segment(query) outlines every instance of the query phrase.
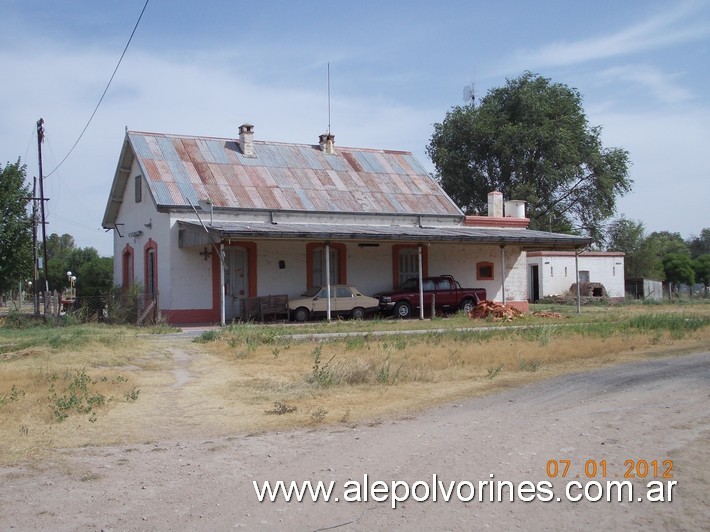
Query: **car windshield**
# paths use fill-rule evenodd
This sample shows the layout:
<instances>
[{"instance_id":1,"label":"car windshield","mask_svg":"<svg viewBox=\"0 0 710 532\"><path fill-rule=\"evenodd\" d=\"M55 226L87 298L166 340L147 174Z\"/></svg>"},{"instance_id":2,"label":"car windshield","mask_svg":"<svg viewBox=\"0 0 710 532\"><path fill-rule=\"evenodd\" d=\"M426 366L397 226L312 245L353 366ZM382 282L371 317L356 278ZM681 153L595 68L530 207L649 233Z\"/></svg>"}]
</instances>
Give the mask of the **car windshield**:
<instances>
[{"instance_id":1,"label":"car windshield","mask_svg":"<svg viewBox=\"0 0 710 532\"><path fill-rule=\"evenodd\" d=\"M313 286L309 288L302 294L300 294L304 297L314 297L318 295L321 290L322 286Z\"/></svg>"},{"instance_id":2,"label":"car windshield","mask_svg":"<svg viewBox=\"0 0 710 532\"><path fill-rule=\"evenodd\" d=\"M418 279L416 278L410 278L400 285L400 290L405 291L413 290L417 290L418 288Z\"/></svg>"}]
</instances>

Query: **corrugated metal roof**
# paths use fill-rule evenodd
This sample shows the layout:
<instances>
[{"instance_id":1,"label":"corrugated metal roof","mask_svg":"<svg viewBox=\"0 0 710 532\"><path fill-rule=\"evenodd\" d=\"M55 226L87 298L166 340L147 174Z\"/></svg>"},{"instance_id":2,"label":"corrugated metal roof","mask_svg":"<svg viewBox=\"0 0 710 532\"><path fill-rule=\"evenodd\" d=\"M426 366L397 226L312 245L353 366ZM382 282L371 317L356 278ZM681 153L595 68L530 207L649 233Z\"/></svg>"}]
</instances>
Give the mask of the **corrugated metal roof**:
<instances>
[{"instance_id":1,"label":"corrugated metal roof","mask_svg":"<svg viewBox=\"0 0 710 532\"><path fill-rule=\"evenodd\" d=\"M316 145L292 144L254 141L255 157L243 157L236 139L207 138L136 132L128 132L127 137L157 204L161 206L186 206L208 197L215 207L253 209L381 214L401 214L461 216L460 210L409 152L336 147L336 154L326 154Z\"/></svg>"}]
</instances>

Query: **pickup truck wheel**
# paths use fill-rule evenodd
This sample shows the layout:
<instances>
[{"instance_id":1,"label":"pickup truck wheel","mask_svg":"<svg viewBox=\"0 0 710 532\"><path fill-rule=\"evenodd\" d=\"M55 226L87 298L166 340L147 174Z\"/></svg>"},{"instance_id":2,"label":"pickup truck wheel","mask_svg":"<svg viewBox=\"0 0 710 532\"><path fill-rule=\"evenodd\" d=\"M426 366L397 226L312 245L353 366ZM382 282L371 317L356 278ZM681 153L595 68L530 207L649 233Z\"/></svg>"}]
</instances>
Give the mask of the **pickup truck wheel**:
<instances>
[{"instance_id":1,"label":"pickup truck wheel","mask_svg":"<svg viewBox=\"0 0 710 532\"><path fill-rule=\"evenodd\" d=\"M309 315L309 312L307 308L303 307L298 307L293 313L294 320L298 322L304 322L308 319Z\"/></svg>"},{"instance_id":2,"label":"pickup truck wheel","mask_svg":"<svg viewBox=\"0 0 710 532\"><path fill-rule=\"evenodd\" d=\"M365 312L364 308L360 307L355 307L351 312L351 318L355 320L363 320L365 317Z\"/></svg>"},{"instance_id":3,"label":"pickup truck wheel","mask_svg":"<svg viewBox=\"0 0 710 532\"><path fill-rule=\"evenodd\" d=\"M477 304L476 301L470 298L466 298L461 302L460 307L461 310L467 313L473 310Z\"/></svg>"},{"instance_id":4,"label":"pickup truck wheel","mask_svg":"<svg viewBox=\"0 0 710 532\"><path fill-rule=\"evenodd\" d=\"M394 310L395 316L401 319L406 319L411 317L412 312L412 308L408 303L404 302L400 302L396 304Z\"/></svg>"}]
</instances>

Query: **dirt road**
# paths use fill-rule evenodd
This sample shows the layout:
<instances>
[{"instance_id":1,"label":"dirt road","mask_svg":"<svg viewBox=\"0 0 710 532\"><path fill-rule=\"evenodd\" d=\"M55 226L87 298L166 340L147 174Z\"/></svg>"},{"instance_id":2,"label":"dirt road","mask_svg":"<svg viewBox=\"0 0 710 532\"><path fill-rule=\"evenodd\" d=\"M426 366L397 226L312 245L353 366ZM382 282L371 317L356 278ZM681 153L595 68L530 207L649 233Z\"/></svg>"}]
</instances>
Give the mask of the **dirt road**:
<instances>
[{"instance_id":1,"label":"dirt road","mask_svg":"<svg viewBox=\"0 0 710 532\"><path fill-rule=\"evenodd\" d=\"M54 460L40 464L0 468L0 529L220 530L238 528L265 530L356 530L413 529L458 530L484 529L501 530L521 529L532 530L604 529L691 530L708 529L710 510L705 493L710 467L710 352L617 366L563 377L435 409L414 417L352 427L340 426L319 429L109 447L65 450ZM441 491L436 502L401 501L394 510L391 501L344 502L345 490L368 476L370 486L377 480L432 483L434 473L446 489L450 482L471 481L478 491L478 481L550 482L555 495L524 503L516 490L514 501L489 502L487 498L462 503L454 494L470 497L469 484L455 484L453 500L444 503ZM253 484L267 481L335 481L334 495L340 502L258 502ZM633 502L567 502L564 487L569 482L620 480L631 466L634 475L644 474L643 459L650 465L645 479L633 479ZM639 502L654 476L653 461L658 461L658 478L665 472L672 474L672 502ZM556 465L560 466L557 478L549 478L546 471ZM585 467L598 473L594 479L586 479ZM566 479L560 477L567 460L570 464ZM420 483L416 495L423 497L425 486ZM579 496L584 491L575 487L570 495Z\"/></svg>"}]
</instances>

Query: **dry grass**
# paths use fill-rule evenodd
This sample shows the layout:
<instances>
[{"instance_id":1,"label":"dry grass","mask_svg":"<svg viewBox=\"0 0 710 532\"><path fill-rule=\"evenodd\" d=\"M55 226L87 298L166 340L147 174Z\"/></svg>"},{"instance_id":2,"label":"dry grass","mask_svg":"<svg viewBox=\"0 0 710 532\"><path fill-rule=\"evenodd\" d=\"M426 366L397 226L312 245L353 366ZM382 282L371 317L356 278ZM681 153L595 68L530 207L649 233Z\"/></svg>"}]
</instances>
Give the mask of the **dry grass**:
<instances>
[{"instance_id":1,"label":"dry grass","mask_svg":"<svg viewBox=\"0 0 710 532\"><path fill-rule=\"evenodd\" d=\"M229 328L202 343L176 338L138 336L135 330L86 326L33 333L0 329L0 425L4 430L0 445L0 464L45 455L54 448L152 441L276 430L327 423L371 423L393 416L407 415L427 407L569 372L659 354L705 349L710 345L710 328L705 317L686 330L686 325L695 323L689 314L669 321L633 311L626 314L607 310L605 319L601 310L591 325L554 326L485 332L453 332L377 337L371 334L328 342L292 341L282 335L283 330L252 326ZM87 397L103 396L106 400L87 411L68 410L66 419L59 420L55 414L58 399L71 396L71 385L78 380L84 383L83 408Z\"/></svg>"}]
</instances>

